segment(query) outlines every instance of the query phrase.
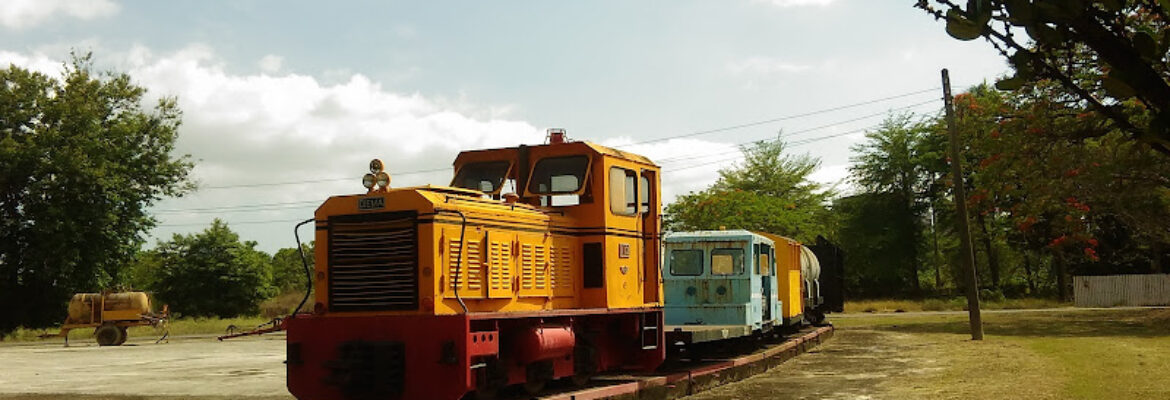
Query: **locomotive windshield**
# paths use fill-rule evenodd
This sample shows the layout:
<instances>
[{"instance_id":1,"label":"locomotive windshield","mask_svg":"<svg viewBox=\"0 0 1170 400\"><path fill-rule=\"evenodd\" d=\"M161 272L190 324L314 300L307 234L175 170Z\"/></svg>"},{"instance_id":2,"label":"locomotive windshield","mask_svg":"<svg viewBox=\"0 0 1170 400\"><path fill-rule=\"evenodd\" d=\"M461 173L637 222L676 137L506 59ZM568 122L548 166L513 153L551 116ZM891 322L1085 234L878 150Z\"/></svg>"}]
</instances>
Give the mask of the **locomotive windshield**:
<instances>
[{"instance_id":1,"label":"locomotive windshield","mask_svg":"<svg viewBox=\"0 0 1170 400\"><path fill-rule=\"evenodd\" d=\"M676 249L671 251L670 256L670 270L672 275L679 276L694 276L701 275L703 271L703 250L697 249Z\"/></svg>"},{"instance_id":2,"label":"locomotive windshield","mask_svg":"<svg viewBox=\"0 0 1170 400\"><path fill-rule=\"evenodd\" d=\"M528 189L529 192L539 194L568 194L578 192L582 187L587 171L589 160L588 156L548 157L537 162L534 168Z\"/></svg>"},{"instance_id":3,"label":"locomotive windshield","mask_svg":"<svg viewBox=\"0 0 1170 400\"><path fill-rule=\"evenodd\" d=\"M489 161L487 162L479 162L466 164L459 170L453 181L452 186L469 189L482 191L486 193L494 193L498 191L503 184L509 168L510 163L506 161Z\"/></svg>"},{"instance_id":4,"label":"locomotive windshield","mask_svg":"<svg viewBox=\"0 0 1170 400\"><path fill-rule=\"evenodd\" d=\"M720 248L712 250L711 255L711 274L717 276L738 275L742 273L744 261L744 251L740 248Z\"/></svg>"}]
</instances>

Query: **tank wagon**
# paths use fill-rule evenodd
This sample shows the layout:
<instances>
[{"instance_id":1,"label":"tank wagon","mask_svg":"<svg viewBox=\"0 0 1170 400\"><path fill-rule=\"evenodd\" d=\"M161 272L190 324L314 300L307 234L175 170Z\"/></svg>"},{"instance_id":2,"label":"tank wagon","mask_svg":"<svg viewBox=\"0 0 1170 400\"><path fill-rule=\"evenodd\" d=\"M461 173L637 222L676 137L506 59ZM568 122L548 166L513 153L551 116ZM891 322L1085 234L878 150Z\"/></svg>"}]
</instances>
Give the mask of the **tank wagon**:
<instances>
[{"instance_id":1,"label":"tank wagon","mask_svg":"<svg viewBox=\"0 0 1170 400\"><path fill-rule=\"evenodd\" d=\"M778 285L776 263L776 252L773 240L758 234L743 230L674 232L664 237L665 263L663 269L663 281L665 296L665 317L668 343L679 346L768 333L777 325L783 297L777 296Z\"/></svg>"},{"instance_id":2,"label":"tank wagon","mask_svg":"<svg viewBox=\"0 0 1170 400\"><path fill-rule=\"evenodd\" d=\"M809 247L800 245L800 262L803 307L805 315L805 320L813 324L822 324L825 318L824 303L825 303L820 279L822 270L818 258Z\"/></svg>"},{"instance_id":3,"label":"tank wagon","mask_svg":"<svg viewBox=\"0 0 1170 400\"><path fill-rule=\"evenodd\" d=\"M67 316L59 333L42 335L41 338L56 337L64 337L66 346L68 346L68 333L75 329L94 328L94 336L99 346L118 346L124 344L128 337L128 328L136 326L160 326L167 322L167 311L165 306L161 313L154 313L148 295L143 292L104 292L100 293L79 293L74 295L69 302Z\"/></svg>"},{"instance_id":4,"label":"tank wagon","mask_svg":"<svg viewBox=\"0 0 1170 400\"><path fill-rule=\"evenodd\" d=\"M551 379L568 378L580 384L594 373L622 368L652 370L664 361L662 291L659 269L660 229L659 167L645 157L590 143L565 141L563 131L550 131L549 144L462 152L454 162L455 178L450 186L391 188L380 161L374 160L364 182L367 193L330 197L315 211L315 292L313 312L287 319L287 382L290 392L300 399L459 399L470 391L489 395L506 385L519 385L534 393Z\"/></svg>"}]
</instances>

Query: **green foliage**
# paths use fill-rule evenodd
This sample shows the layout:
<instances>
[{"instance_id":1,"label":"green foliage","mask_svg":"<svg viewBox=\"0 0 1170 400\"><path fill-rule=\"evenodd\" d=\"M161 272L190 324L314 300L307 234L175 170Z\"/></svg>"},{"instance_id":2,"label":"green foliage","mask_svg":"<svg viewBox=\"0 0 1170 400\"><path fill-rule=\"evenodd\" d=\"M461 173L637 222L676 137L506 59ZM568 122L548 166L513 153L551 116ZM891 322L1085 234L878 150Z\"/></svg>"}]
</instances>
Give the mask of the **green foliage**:
<instances>
[{"instance_id":1,"label":"green foliage","mask_svg":"<svg viewBox=\"0 0 1170 400\"><path fill-rule=\"evenodd\" d=\"M955 97L956 128L960 134L968 198L964 199L971 213L971 230L980 285L996 297L1068 292L1059 285L1062 275L1165 272L1170 235L1170 162L1148 146L1131 140L1109 120L1062 92L1060 87L1049 81L1040 81L1011 92L996 91L983 84ZM865 193L838 201L833 207L840 224L835 239L847 253L847 285L853 295L904 295L916 282L902 275L910 260L933 261L936 281L959 276L951 181L944 151L946 137L937 127L942 121L915 123L904 117L894 117L878 130L867 135L870 141L855 148L853 178ZM1141 116L1145 112L1136 100L1116 105L1130 115ZM914 256L912 242L934 250L934 239L939 242L937 254ZM918 221L934 221L934 229Z\"/></svg>"},{"instance_id":2,"label":"green foliage","mask_svg":"<svg viewBox=\"0 0 1170 400\"><path fill-rule=\"evenodd\" d=\"M931 168L937 168L941 150L935 147L940 142L928 140L932 126L906 114L888 117L878 129L866 133L866 142L854 147L853 165L850 169L853 180L867 193L840 203L839 216L842 220L839 241L861 253L870 252L865 235L872 234L879 236L889 247L862 259L848 257L846 271L859 280L866 275L884 275L875 269L882 265L904 273L903 287L884 287L881 294L920 292L919 276L922 223L933 204L931 195L935 193L938 174ZM875 218L883 220L877 227L868 226ZM850 243L851 240L863 240L858 243ZM874 232L867 232L875 228L881 228Z\"/></svg>"},{"instance_id":3,"label":"green foliage","mask_svg":"<svg viewBox=\"0 0 1170 400\"><path fill-rule=\"evenodd\" d=\"M916 238L920 228L906 199L895 193L878 193L861 194L839 199L832 206L840 222L835 240L846 255L845 280L846 289L850 296L870 297L879 296L912 295L916 291L918 278L913 267L917 261L917 245Z\"/></svg>"},{"instance_id":4,"label":"green foliage","mask_svg":"<svg viewBox=\"0 0 1170 400\"><path fill-rule=\"evenodd\" d=\"M146 90L133 84L129 75L113 73L101 74L93 73L89 56L81 56L64 66L60 79L14 66L0 70L0 303L12 305L0 313L0 332L9 331L17 326L42 327L61 322L67 301L73 293L108 289L122 281L121 271L143 242L143 233L156 223L146 212L146 208L165 196L179 196L188 189L187 174L192 166L186 156L172 156L181 114L173 99L163 99L148 110L141 103Z\"/></svg>"},{"instance_id":5,"label":"green foliage","mask_svg":"<svg viewBox=\"0 0 1170 400\"><path fill-rule=\"evenodd\" d=\"M1051 101L1057 88L1042 82L1029 89L1011 93L998 93L981 87L955 99L970 146L973 191L967 200L972 210L990 218L1004 219L1007 223L991 227L1026 249L1061 253L1074 264L1074 273L1123 273L1148 272L1154 262L1150 247L1170 241L1170 208L1166 194L1170 187L1170 166L1164 157L1110 129L1101 118L1074 105Z\"/></svg>"},{"instance_id":6,"label":"green foliage","mask_svg":"<svg viewBox=\"0 0 1170 400\"><path fill-rule=\"evenodd\" d=\"M758 142L753 146L744 148L745 160L742 165L720 171L720 179L709 188L700 192L683 195L666 207L666 228L671 231L730 229L744 229L774 233L809 242L827 229L830 216L824 204L834 195L832 190L809 180L808 176L819 167L819 160L807 155L786 155L784 143L778 139Z\"/></svg>"},{"instance_id":7,"label":"green foliage","mask_svg":"<svg viewBox=\"0 0 1170 400\"><path fill-rule=\"evenodd\" d=\"M909 201L917 202L917 198L927 191L934 180L929 178L928 158L932 160L935 155L926 145L926 138L930 133L930 127L926 122L914 120L912 115L903 114L889 117L876 130L865 133L867 141L853 148L855 155L852 159L854 164L850 169L854 180L863 188L869 191L897 193Z\"/></svg>"},{"instance_id":8,"label":"green foliage","mask_svg":"<svg viewBox=\"0 0 1170 400\"><path fill-rule=\"evenodd\" d=\"M306 278L301 255L296 248L281 248L273 255L271 263L272 267L273 285L283 293L291 290L303 292L306 288ZM312 243L302 245L306 263L307 261L310 272L314 267L314 247Z\"/></svg>"},{"instance_id":9,"label":"green foliage","mask_svg":"<svg viewBox=\"0 0 1170 400\"><path fill-rule=\"evenodd\" d=\"M242 315L256 315L259 311L260 303L276 294L276 289L272 285L270 258L267 254L254 249L256 242L241 242L238 235L230 230L223 221L216 219L209 228L198 234L176 235L168 242L160 243L155 251L161 264L158 268L153 288L160 300L169 304L171 309L185 316L226 318Z\"/></svg>"},{"instance_id":10,"label":"green foliage","mask_svg":"<svg viewBox=\"0 0 1170 400\"><path fill-rule=\"evenodd\" d=\"M986 39L1006 57L1015 70L1015 76L1001 80L996 86L1002 90L1014 90L1046 80L1058 83L1065 94L1091 107L1113 123L1115 127L1148 144L1164 154L1170 154L1170 65L1170 10L1166 1L1078 0L970 0L963 5L951 0L919 0L915 5L946 23L946 32L958 40ZM1152 118L1125 112L1111 103L1137 99Z\"/></svg>"}]
</instances>

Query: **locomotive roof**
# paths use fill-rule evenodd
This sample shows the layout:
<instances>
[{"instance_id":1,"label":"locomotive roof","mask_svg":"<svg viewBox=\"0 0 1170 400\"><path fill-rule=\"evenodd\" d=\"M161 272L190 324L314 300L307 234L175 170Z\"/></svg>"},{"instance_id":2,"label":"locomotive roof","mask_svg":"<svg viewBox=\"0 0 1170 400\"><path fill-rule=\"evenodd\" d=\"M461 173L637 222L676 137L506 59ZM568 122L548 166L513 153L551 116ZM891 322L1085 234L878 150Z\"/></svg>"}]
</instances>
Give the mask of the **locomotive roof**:
<instances>
[{"instance_id":1,"label":"locomotive roof","mask_svg":"<svg viewBox=\"0 0 1170 400\"><path fill-rule=\"evenodd\" d=\"M641 155L616 149L586 141L579 141L575 142L568 142L561 144L544 144L527 146L530 148L537 148L555 146L584 146L596 153L608 156L644 164L649 166L658 167L653 161ZM460 152L456 159L456 163L467 155L498 152L503 153L515 152L520 148L518 147L508 147L488 149L469 150Z\"/></svg>"},{"instance_id":2,"label":"locomotive roof","mask_svg":"<svg viewBox=\"0 0 1170 400\"><path fill-rule=\"evenodd\" d=\"M750 231L739 229L733 230L717 230L697 231L675 232L668 233L665 237L666 242L694 242L714 240L742 240L752 238L762 242L773 242L768 238Z\"/></svg>"}]
</instances>

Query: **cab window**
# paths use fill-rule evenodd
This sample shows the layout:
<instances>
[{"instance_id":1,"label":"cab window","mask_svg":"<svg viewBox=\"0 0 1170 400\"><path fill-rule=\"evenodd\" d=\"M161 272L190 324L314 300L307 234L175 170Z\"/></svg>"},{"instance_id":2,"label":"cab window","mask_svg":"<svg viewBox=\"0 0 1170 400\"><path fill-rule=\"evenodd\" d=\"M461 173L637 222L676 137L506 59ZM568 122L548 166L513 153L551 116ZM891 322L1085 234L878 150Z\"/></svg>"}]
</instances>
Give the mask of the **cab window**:
<instances>
[{"instance_id":1,"label":"cab window","mask_svg":"<svg viewBox=\"0 0 1170 400\"><path fill-rule=\"evenodd\" d=\"M563 157L546 158L537 162L533 170L528 189L529 193L542 194L566 194L578 192L583 186L588 166L589 160L588 156L569 156Z\"/></svg>"},{"instance_id":2,"label":"cab window","mask_svg":"<svg viewBox=\"0 0 1170 400\"><path fill-rule=\"evenodd\" d=\"M610 171L609 187L610 193L610 206L611 210L614 214L631 216L637 214L637 201L636 197L637 189L636 185L637 177L635 171L614 167Z\"/></svg>"},{"instance_id":3,"label":"cab window","mask_svg":"<svg viewBox=\"0 0 1170 400\"><path fill-rule=\"evenodd\" d=\"M758 274L764 276L771 275L771 259L770 255L771 251L771 246L764 244L756 244L756 251L758 255Z\"/></svg>"},{"instance_id":4,"label":"cab window","mask_svg":"<svg viewBox=\"0 0 1170 400\"><path fill-rule=\"evenodd\" d=\"M650 183L645 171L640 179L639 191L640 211L644 214L649 214L650 210Z\"/></svg>"},{"instance_id":5,"label":"cab window","mask_svg":"<svg viewBox=\"0 0 1170 400\"><path fill-rule=\"evenodd\" d=\"M743 249L712 249L711 266L711 274L717 276L739 275L743 272L744 253Z\"/></svg>"},{"instance_id":6,"label":"cab window","mask_svg":"<svg viewBox=\"0 0 1170 400\"><path fill-rule=\"evenodd\" d=\"M489 161L487 162L478 162L466 164L460 168L453 181L452 186L468 189L482 191L486 193L495 193L501 189L510 166L509 161Z\"/></svg>"},{"instance_id":7,"label":"cab window","mask_svg":"<svg viewBox=\"0 0 1170 400\"><path fill-rule=\"evenodd\" d=\"M678 276L697 276L702 274L703 266L703 251L696 249L688 249L684 250L671 250L669 259L671 275Z\"/></svg>"}]
</instances>

